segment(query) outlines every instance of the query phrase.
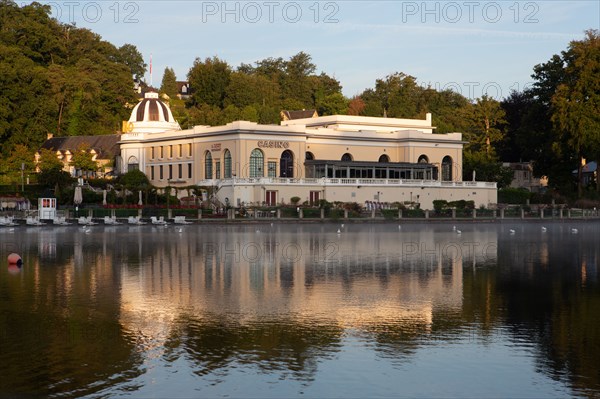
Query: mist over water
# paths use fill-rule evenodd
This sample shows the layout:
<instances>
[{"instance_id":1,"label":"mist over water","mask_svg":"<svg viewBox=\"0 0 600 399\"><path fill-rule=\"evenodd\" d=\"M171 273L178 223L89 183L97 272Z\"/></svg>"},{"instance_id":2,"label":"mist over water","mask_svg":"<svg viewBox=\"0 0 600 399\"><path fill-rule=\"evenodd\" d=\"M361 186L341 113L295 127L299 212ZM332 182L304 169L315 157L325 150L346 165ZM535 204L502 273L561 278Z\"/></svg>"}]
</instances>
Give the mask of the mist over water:
<instances>
[{"instance_id":1,"label":"mist over water","mask_svg":"<svg viewBox=\"0 0 600 399\"><path fill-rule=\"evenodd\" d=\"M124 226L93 226L88 234L78 226L0 229L0 313L0 394L109 397L566 397L600 396L600 305L598 223L547 222L542 223L310 224L195 225L182 227ZM21 268L6 263L7 255L16 252L24 259Z\"/></svg>"}]
</instances>

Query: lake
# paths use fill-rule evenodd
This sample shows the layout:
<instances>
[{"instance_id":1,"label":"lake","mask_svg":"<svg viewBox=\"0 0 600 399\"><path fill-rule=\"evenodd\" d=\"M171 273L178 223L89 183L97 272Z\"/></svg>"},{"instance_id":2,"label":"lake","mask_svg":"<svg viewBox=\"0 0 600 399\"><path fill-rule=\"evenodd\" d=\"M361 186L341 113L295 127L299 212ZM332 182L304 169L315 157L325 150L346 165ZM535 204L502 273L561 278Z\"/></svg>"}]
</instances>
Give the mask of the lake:
<instances>
[{"instance_id":1,"label":"lake","mask_svg":"<svg viewBox=\"0 0 600 399\"><path fill-rule=\"evenodd\" d=\"M0 394L88 397L492 397L600 397L600 288L598 275L600 224L567 222L540 222L466 223L448 223L321 223L296 225L283 223L169 226L15 227L0 227ZM7 256L14 251L23 258L23 266L8 265Z\"/></svg>"}]
</instances>

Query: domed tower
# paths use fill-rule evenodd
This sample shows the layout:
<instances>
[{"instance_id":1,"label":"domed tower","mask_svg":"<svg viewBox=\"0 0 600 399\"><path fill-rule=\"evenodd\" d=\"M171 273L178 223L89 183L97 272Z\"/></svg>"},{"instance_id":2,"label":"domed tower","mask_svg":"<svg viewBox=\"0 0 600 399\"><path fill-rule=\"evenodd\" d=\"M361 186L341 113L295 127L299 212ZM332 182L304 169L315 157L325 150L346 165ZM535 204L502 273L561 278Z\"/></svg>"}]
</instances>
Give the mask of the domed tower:
<instances>
[{"instance_id":1,"label":"domed tower","mask_svg":"<svg viewBox=\"0 0 600 399\"><path fill-rule=\"evenodd\" d=\"M171 130L182 130L177 121L175 120L169 107L159 99L158 93L154 92L147 92L144 99L142 100L134 107L127 124L127 133L160 133Z\"/></svg>"},{"instance_id":2,"label":"domed tower","mask_svg":"<svg viewBox=\"0 0 600 399\"><path fill-rule=\"evenodd\" d=\"M150 135L155 134L181 131L181 127L174 118L169 107L159 99L158 93L154 92L147 92L144 97L133 109L129 120L123 124L123 134L120 141L121 151L121 157L119 169L122 174L132 170L137 169L146 172L146 159L145 149L141 142Z\"/></svg>"}]
</instances>

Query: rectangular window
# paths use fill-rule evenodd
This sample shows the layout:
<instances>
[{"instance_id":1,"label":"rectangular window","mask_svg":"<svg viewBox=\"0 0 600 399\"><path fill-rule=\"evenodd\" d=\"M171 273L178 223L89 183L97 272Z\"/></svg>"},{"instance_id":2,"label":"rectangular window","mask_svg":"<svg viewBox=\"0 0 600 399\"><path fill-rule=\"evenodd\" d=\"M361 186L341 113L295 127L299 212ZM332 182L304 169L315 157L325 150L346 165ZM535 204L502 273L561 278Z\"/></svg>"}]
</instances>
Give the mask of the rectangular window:
<instances>
[{"instance_id":1,"label":"rectangular window","mask_svg":"<svg viewBox=\"0 0 600 399\"><path fill-rule=\"evenodd\" d=\"M179 144L178 149L178 156L181 157L183 156L183 145L181 144Z\"/></svg>"},{"instance_id":2,"label":"rectangular window","mask_svg":"<svg viewBox=\"0 0 600 399\"><path fill-rule=\"evenodd\" d=\"M155 179L154 172L154 166L150 166L150 177L151 175L150 179L153 180Z\"/></svg>"},{"instance_id":3,"label":"rectangular window","mask_svg":"<svg viewBox=\"0 0 600 399\"><path fill-rule=\"evenodd\" d=\"M191 156L192 154L192 145L190 142L188 145L188 156Z\"/></svg>"},{"instance_id":4,"label":"rectangular window","mask_svg":"<svg viewBox=\"0 0 600 399\"><path fill-rule=\"evenodd\" d=\"M162 180L163 180L164 176L163 171L163 165L160 165L159 168L159 179Z\"/></svg>"},{"instance_id":5,"label":"rectangular window","mask_svg":"<svg viewBox=\"0 0 600 399\"><path fill-rule=\"evenodd\" d=\"M173 156L173 146L171 145L169 145L169 158L172 158Z\"/></svg>"},{"instance_id":6,"label":"rectangular window","mask_svg":"<svg viewBox=\"0 0 600 399\"><path fill-rule=\"evenodd\" d=\"M160 148L160 158L162 159L164 156L164 147L162 146L158 147Z\"/></svg>"},{"instance_id":7,"label":"rectangular window","mask_svg":"<svg viewBox=\"0 0 600 399\"><path fill-rule=\"evenodd\" d=\"M190 162L188 165L188 178L191 179L192 177L192 165Z\"/></svg>"},{"instance_id":8,"label":"rectangular window","mask_svg":"<svg viewBox=\"0 0 600 399\"><path fill-rule=\"evenodd\" d=\"M183 166L182 164L178 164L178 175L179 179L182 179L183 178L183 174L182 169L183 171Z\"/></svg>"},{"instance_id":9,"label":"rectangular window","mask_svg":"<svg viewBox=\"0 0 600 399\"><path fill-rule=\"evenodd\" d=\"M215 161L215 171L216 175L215 177L216 179L220 179L221 173L220 167L221 163L220 161Z\"/></svg>"},{"instance_id":10,"label":"rectangular window","mask_svg":"<svg viewBox=\"0 0 600 399\"><path fill-rule=\"evenodd\" d=\"M173 179L173 165L169 164L171 165L168 165L169 172L168 175L168 180Z\"/></svg>"},{"instance_id":11,"label":"rectangular window","mask_svg":"<svg viewBox=\"0 0 600 399\"><path fill-rule=\"evenodd\" d=\"M155 157L155 147L151 147L151 157L149 158L154 159Z\"/></svg>"},{"instance_id":12,"label":"rectangular window","mask_svg":"<svg viewBox=\"0 0 600 399\"><path fill-rule=\"evenodd\" d=\"M273 161L268 161L268 177L276 177L276 172L277 162Z\"/></svg>"}]
</instances>

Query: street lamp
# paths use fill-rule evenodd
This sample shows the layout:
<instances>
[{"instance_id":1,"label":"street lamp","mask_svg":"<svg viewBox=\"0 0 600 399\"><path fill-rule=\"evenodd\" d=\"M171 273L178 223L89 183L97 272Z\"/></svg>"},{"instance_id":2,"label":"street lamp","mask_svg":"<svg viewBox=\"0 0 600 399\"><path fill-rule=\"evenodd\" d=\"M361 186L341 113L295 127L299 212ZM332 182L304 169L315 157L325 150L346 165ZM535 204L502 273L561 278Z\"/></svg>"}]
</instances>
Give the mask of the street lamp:
<instances>
[{"instance_id":1,"label":"street lamp","mask_svg":"<svg viewBox=\"0 0 600 399\"><path fill-rule=\"evenodd\" d=\"M170 185L171 179L167 179L168 184L166 189L167 201L167 211L169 210L170 192Z\"/></svg>"}]
</instances>

